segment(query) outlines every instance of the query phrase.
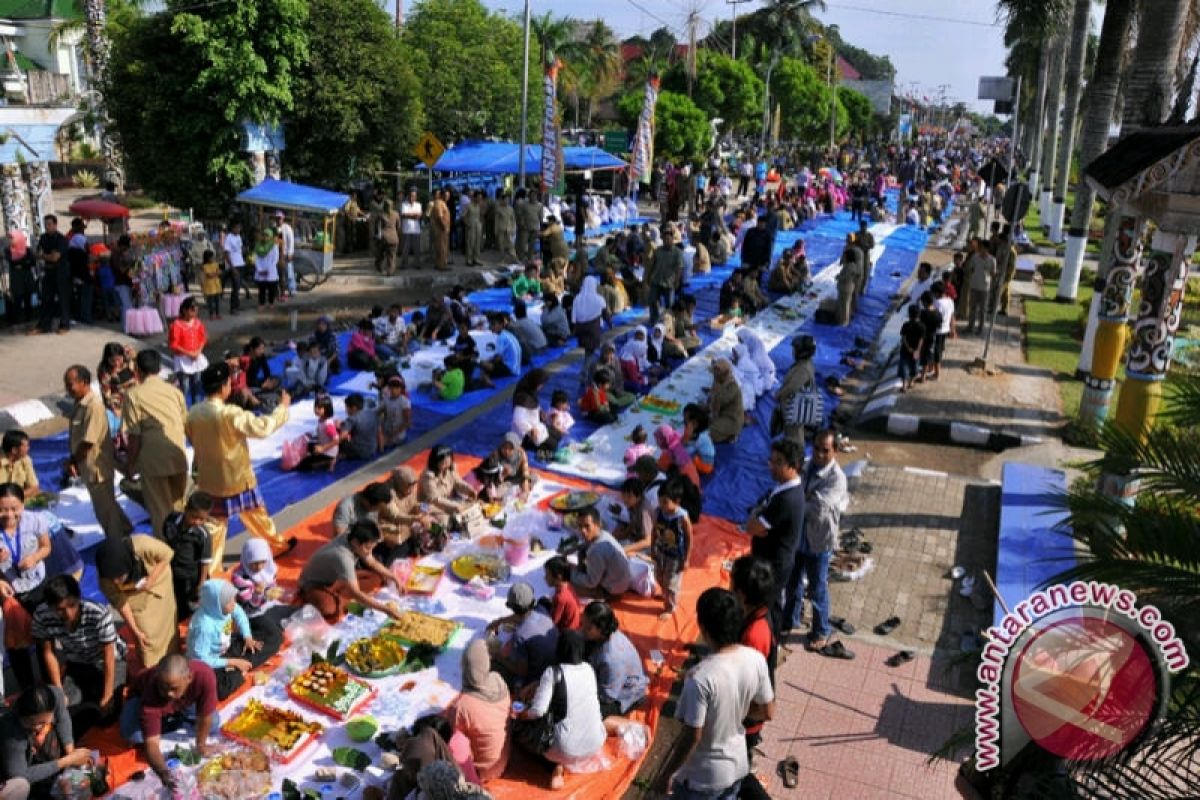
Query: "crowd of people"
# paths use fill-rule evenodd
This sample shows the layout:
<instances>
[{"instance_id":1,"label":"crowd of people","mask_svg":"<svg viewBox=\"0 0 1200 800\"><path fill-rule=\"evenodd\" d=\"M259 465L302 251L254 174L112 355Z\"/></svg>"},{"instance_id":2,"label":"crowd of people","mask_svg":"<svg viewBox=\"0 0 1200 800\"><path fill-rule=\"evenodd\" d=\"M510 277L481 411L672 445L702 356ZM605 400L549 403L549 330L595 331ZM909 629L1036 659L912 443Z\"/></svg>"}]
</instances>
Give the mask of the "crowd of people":
<instances>
[{"instance_id":1,"label":"crowd of people","mask_svg":"<svg viewBox=\"0 0 1200 800\"><path fill-rule=\"evenodd\" d=\"M784 160L663 167L655 176L663 223L633 225L605 239L591 259L569 250L562 231L589 208L542 204L535 192L518 191L513 205L474 192L421 204L413 191L396 204L379 191L372 202L377 268L387 274L419 264L423 224L431 226L435 268L445 268L455 236L471 264L490 245L526 265L511 281L512 311L481 315L458 286L407 316L399 305L372 309L343 346L330 318L321 318L281 372L273 373L265 341L255 336L240 353L211 354L197 301L186 299L167 334L176 386L164 379L160 353L107 344L95 374L81 364L67 369L63 385L74 402L64 477L85 487L104 535L94 566L108 606L83 598L80 557L53 513L25 507L40 491L23 433L5 434L0 461L0 582L7 652L22 692L5 722L16 733L5 746L4 776L40 795L57 772L87 760L75 743L88 727L115 723L164 781L172 780L161 745L162 733L193 724L199 751L206 751L219 705L280 649L286 617L306 603L334 625L356 604L397 615L375 592L398 581L393 563L442 550L480 504L531 491L531 459L553 459L580 418L605 426L703 346L690 279L740 254L740 265L721 286L715 327L732 326L737 342L730 356L713 359L706 400L682 408L683 427L635 428L623 458L628 471L608 509L616 523L607 531L596 508L578 514L579 551L545 561L546 598L520 580L507 591L509 611L463 650L461 695L443 715L422 719L395 739L402 766L392 780L391 797L433 797L434 784L488 797L482 785L504 773L514 745L546 762L552 788L598 753L648 701L645 656L620 629L617 612L651 561L663 618L679 613L706 483L720 459L718 445L737 442L762 396L773 395L772 440L764 465L773 485L744 519L750 553L732 564L730 588L707 588L693 607L708 654L687 674L677 712L686 738L668 770L677 797L766 797L750 767L763 727L773 716L775 654L812 608L805 645L830 658L853 658L832 632L828 568L849 497L835 433L820 412L812 335L791 340L791 365L781 377L760 338L745 324L779 296L807 292L812 277L803 239L776 259L775 236L820 213L846 208L862 220L842 254L830 324L849 324L872 276L872 220L890 219L882 197L892 178L901 177L901 219L938 220L951 191L971 179L955 156L848 150L835 170ZM369 460L406 440L415 413L401 363L420 349L441 344L449 351L424 390L447 402L515 376L510 429L478 466L462 471L450 446L433 447L422 471L401 467L336 504L330 539L304 560L296 586L281 586L276 564L298 544L277 531L258 487L247 440L268 438L287 422L294 398L312 398L317 427L297 443L288 469L332 470L341 459ZM940 276L921 265L902 334L901 378L936 381L945 337L965 318L970 333L1004 297L1014 263L1009 232L998 230ZM289 291L287 238L282 228L260 235L254 258L261 306ZM546 391L550 374L530 365L534 353L573 341L584 350L578 392ZM236 223L221 242L225 270L205 253L201 288L211 318L220 314L216 286L246 266ZM348 394L340 421L328 392L330 377L344 370L374 372L372 392ZM150 516L151 535L137 535L115 496L118 470ZM615 316L634 306L649 306L649 324L616 338L605 334ZM225 564L226 528L237 515L249 535L234 566ZM481 352L474 335L482 321L495 344ZM232 279L234 312L242 282Z\"/></svg>"}]
</instances>

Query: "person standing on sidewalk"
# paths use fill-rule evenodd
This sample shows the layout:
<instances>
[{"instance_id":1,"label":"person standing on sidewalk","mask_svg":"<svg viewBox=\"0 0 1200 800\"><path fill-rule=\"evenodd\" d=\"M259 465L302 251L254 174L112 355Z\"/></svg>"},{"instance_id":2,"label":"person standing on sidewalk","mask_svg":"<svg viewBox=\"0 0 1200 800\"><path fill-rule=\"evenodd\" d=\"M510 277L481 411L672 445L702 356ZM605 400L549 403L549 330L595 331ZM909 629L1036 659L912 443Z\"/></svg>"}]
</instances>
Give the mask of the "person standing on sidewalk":
<instances>
[{"instance_id":1,"label":"person standing on sidewalk","mask_svg":"<svg viewBox=\"0 0 1200 800\"><path fill-rule=\"evenodd\" d=\"M768 463L771 477L775 485L767 495L754 506L744 528L751 537L751 554L767 560L771 565L775 581L770 609L773 625L778 638L791 631L790 617L784 617L784 589L788 586L805 516L805 494L801 484L800 471L803 464L803 446L786 438L772 443Z\"/></svg>"},{"instance_id":2,"label":"person standing on sidewalk","mask_svg":"<svg viewBox=\"0 0 1200 800\"><path fill-rule=\"evenodd\" d=\"M989 310L996 308L998 302L998 314L1006 317L1010 301L1010 293L1011 283L1015 276L1016 268L1016 251L1012 244L1011 233L1011 226L1005 225L993 244L993 249L997 267L991 296L992 300Z\"/></svg>"},{"instance_id":3,"label":"person standing on sidewalk","mask_svg":"<svg viewBox=\"0 0 1200 800\"><path fill-rule=\"evenodd\" d=\"M289 418L290 395L282 390L278 405L271 414L259 416L227 403L232 391L230 370L226 362L217 362L200 373L206 400L192 408L186 420L185 431L193 446L197 488L214 498L210 522L212 557L211 574L217 575L221 572L228 520L234 514L238 515L249 534L268 541L276 558L291 550L296 544L295 538L285 541L277 531L261 496L250 460L247 439L252 438L265 439L285 424Z\"/></svg>"},{"instance_id":4,"label":"person standing on sidewalk","mask_svg":"<svg viewBox=\"0 0 1200 800\"><path fill-rule=\"evenodd\" d=\"M171 513L182 510L188 482L188 465L185 448L184 428L187 412L182 393L159 377L162 359L156 350L148 348L139 352L135 361L138 384L126 392L121 418L128 437L127 451L131 474L138 474L146 508L150 515L153 533L161 535L164 522Z\"/></svg>"},{"instance_id":5,"label":"person standing on sidewalk","mask_svg":"<svg viewBox=\"0 0 1200 800\"><path fill-rule=\"evenodd\" d=\"M997 267L996 260L988 250L983 238L975 237L972 241L972 253L965 264L970 290L968 333L976 332L983 334L991 284L995 280Z\"/></svg>"},{"instance_id":6,"label":"person standing on sidewalk","mask_svg":"<svg viewBox=\"0 0 1200 800\"><path fill-rule=\"evenodd\" d=\"M485 199L483 193L477 190L473 195L469 196L464 192L464 198L465 204L462 211L462 221L464 232L464 243L465 261L467 266L482 266L479 260L483 239L483 218Z\"/></svg>"},{"instance_id":7,"label":"person standing on sidewalk","mask_svg":"<svg viewBox=\"0 0 1200 800\"><path fill-rule=\"evenodd\" d=\"M832 429L825 429L814 438L812 456L804 470L802 484L805 498L802 529L788 583L786 616L789 630L801 624L806 591L811 588L812 608L812 621L807 643L808 649L825 654L831 633L828 571L833 552L837 548L840 519L849 501L846 477L836 460L836 435Z\"/></svg>"},{"instance_id":8,"label":"person standing on sidewalk","mask_svg":"<svg viewBox=\"0 0 1200 800\"><path fill-rule=\"evenodd\" d=\"M241 222L235 220L230 225L222 240L222 249L224 254L225 264L231 289L230 310L230 315L236 315L240 307L240 293L244 278L243 273L245 262L241 232Z\"/></svg>"},{"instance_id":9,"label":"person standing on sidewalk","mask_svg":"<svg viewBox=\"0 0 1200 800\"><path fill-rule=\"evenodd\" d=\"M108 538L122 538L132 533L133 526L115 499L115 467L113 441L103 400L91 388L91 372L81 364L67 368L63 378L65 391L75 400L70 422L68 472L73 477L80 477L87 489L97 521Z\"/></svg>"},{"instance_id":10,"label":"person standing on sidewalk","mask_svg":"<svg viewBox=\"0 0 1200 800\"><path fill-rule=\"evenodd\" d=\"M400 210L401 222L401 232L400 269L409 269L411 260L412 268L420 269L420 256L421 222L423 215L423 208L418 198L417 189L410 187L406 198L402 201Z\"/></svg>"},{"instance_id":11,"label":"person standing on sidewalk","mask_svg":"<svg viewBox=\"0 0 1200 800\"><path fill-rule=\"evenodd\" d=\"M39 300L41 311L38 325L28 332L32 334L47 333L52 329L56 310L59 316L58 334L65 334L70 330L72 293L70 267L67 258L68 240L57 228L57 217L51 214L44 217L44 230L37 242L37 255L44 265Z\"/></svg>"},{"instance_id":12,"label":"person standing on sidewalk","mask_svg":"<svg viewBox=\"0 0 1200 800\"><path fill-rule=\"evenodd\" d=\"M451 214L446 202L444 190L437 190L429 207L431 243L434 256L434 268L442 272L448 270L450 228L452 223Z\"/></svg>"},{"instance_id":13,"label":"person standing on sidewalk","mask_svg":"<svg viewBox=\"0 0 1200 800\"><path fill-rule=\"evenodd\" d=\"M294 296L297 292L294 258L295 260L295 236L294 229L287 220L283 210L276 210L274 215L279 248L280 264L279 270L280 276L280 297L284 299Z\"/></svg>"}]
</instances>

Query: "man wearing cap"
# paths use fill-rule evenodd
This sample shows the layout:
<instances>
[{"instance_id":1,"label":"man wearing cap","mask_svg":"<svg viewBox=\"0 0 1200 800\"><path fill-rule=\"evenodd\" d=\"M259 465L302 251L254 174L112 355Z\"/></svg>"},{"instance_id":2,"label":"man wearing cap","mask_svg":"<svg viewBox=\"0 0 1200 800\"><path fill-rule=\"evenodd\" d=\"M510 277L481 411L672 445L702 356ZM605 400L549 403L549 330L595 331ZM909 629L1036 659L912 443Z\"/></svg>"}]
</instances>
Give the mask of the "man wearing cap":
<instances>
[{"instance_id":1,"label":"man wearing cap","mask_svg":"<svg viewBox=\"0 0 1200 800\"><path fill-rule=\"evenodd\" d=\"M290 551L296 544L295 537L285 541L276 529L258 489L256 477L250 462L247 438L265 439L284 425L289 417L290 395L282 390L279 403L271 414L259 416L227 403L233 390L229 368L223 361L207 367L200 375L206 399L192 408L186 420L185 431L193 446L197 488L213 496L214 502L209 521L212 546L212 574L221 573L228 519L236 513L250 534L268 541L276 557Z\"/></svg>"},{"instance_id":2,"label":"man wearing cap","mask_svg":"<svg viewBox=\"0 0 1200 800\"><path fill-rule=\"evenodd\" d=\"M623 548L609 532L603 530L598 512L593 507L579 512L579 531L585 542L585 548L579 556L579 562L571 576L572 585L581 596L611 598L624 594L630 588L630 565Z\"/></svg>"},{"instance_id":3,"label":"man wearing cap","mask_svg":"<svg viewBox=\"0 0 1200 800\"><path fill-rule=\"evenodd\" d=\"M492 664L514 690L538 680L545 669L554 663L558 639L558 631L551 617L537 606L533 586L523 581L514 584L509 591L506 604L513 614L493 621L487 628L489 649L492 653ZM503 624L513 628L512 638L503 645L494 635Z\"/></svg>"},{"instance_id":4,"label":"man wearing cap","mask_svg":"<svg viewBox=\"0 0 1200 800\"><path fill-rule=\"evenodd\" d=\"M284 210L276 210L275 215L277 237L280 255L282 262L279 269L280 277L280 295L285 298L296 294L296 283L294 262L295 252L295 235L293 227L287 222Z\"/></svg>"}]
</instances>

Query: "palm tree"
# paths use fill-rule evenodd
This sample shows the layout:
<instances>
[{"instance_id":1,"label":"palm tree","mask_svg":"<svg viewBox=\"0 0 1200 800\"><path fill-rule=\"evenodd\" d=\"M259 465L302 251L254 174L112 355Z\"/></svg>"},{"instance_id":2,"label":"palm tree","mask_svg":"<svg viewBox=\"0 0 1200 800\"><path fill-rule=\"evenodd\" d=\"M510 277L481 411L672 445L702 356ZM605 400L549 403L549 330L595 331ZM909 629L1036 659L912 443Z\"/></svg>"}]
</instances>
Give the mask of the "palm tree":
<instances>
[{"instance_id":1,"label":"palm tree","mask_svg":"<svg viewBox=\"0 0 1200 800\"><path fill-rule=\"evenodd\" d=\"M1053 202L1049 222L1051 242L1060 243L1063 239L1063 222L1065 214L1065 200L1075 142L1077 116L1083 81L1087 42L1090 26L1091 0L1075 0L1069 32L1069 47L1067 52L1064 85L1065 94L1062 127L1062 141L1059 149L1056 180L1053 190ZM1058 298L1063 300L1061 281Z\"/></svg>"},{"instance_id":2,"label":"palm tree","mask_svg":"<svg viewBox=\"0 0 1200 800\"><path fill-rule=\"evenodd\" d=\"M564 46L568 45L575 37L575 21L569 17L555 17L550 11L538 16L532 17L530 23L531 29L539 44L540 52L539 64L543 65L547 64L552 54L561 56Z\"/></svg>"},{"instance_id":3,"label":"palm tree","mask_svg":"<svg viewBox=\"0 0 1200 800\"><path fill-rule=\"evenodd\" d=\"M1133 19L1135 0L1107 0L1097 51L1095 66L1087 85L1082 119L1079 164L1083 169L1106 149L1120 85L1121 69ZM1057 294L1059 298L1074 299L1077 294L1079 277L1089 232L1096 193L1087 181L1081 179L1077 185L1062 273Z\"/></svg>"},{"instance_id":4,"label":"palm tree","mask_svg":"<svg viewBox=\"0 0 1200 800\"><path fill-rule=\"evenodd\" d=\"M586 78L583 82L584 91L587 101L586 127L591 127L592 112L597 104L615 91L620 82L622 68L621 49L612 30L603 20L598 19L593 21L587 34L579 44L583 55Z\"/></svg>"},{"instance_id":5,"label":"palm tree","mask_svg":"<svg viewBox=\"0 0 1200 800\"><path fill-rule=\"evenodd\" d=\"M105 181L115 183L117 194L124 191L125 177L122 156L110 132L112 127L103 98L103 91L108 77L109 55L109 42L106 29L107 21L107 0L74 0L76 11L81 12L82 19L66 20L51 31L50 42L53 47L65 35L82 27L85 35L86 52L92 101L91 109L96 118L104 164ZM141 0L130 0L130 4L136 7L141 5Z\"/></svg>"},{"instance_id":6,"label":"palm tree","mask_svg":"<svg viewBox=\"0 0 1200 800\"><path fill-rule=\"evenodd\" d=\"M813 11L824 12L826 8L825 0L770 0L764 9L768 29L771 33L770 44L775 47L783 47L813 32L817 26L812 16Z\"/></svg>"}]
</instances>

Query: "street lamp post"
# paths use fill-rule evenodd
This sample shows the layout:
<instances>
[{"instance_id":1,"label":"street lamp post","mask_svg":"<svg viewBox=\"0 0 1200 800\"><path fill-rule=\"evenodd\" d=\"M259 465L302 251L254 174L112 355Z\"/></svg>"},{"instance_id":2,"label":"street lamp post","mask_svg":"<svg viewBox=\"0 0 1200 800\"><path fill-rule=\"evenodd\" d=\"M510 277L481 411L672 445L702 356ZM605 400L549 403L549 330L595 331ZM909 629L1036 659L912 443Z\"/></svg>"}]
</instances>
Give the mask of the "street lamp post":
<instances>
[{"instance_id":1,"label":"street lamp post","mask_svg":"<svg viewBox=\"0 0 1200 800\"><path fill-rule=\"evenodd\" d=\"M762 130L760 137L759 153L765 152L765 145L771 118L770 107L771 103L770 92L770 84L772 73L779 60L779 55L777 53L772 55L771 61L769 62L766 74L764 98L764 114Z\"/></svg>"},{"instance_id":2,"label":"street lamp post","mask_svg":"<svg viewBox=\"0 0 1200 800\"><path fill-rule=\"evenodd\" d=\"M831 44L828 63L827 78L831 94L831 107L829 133L829 142L830 150L833 151L835 144L835 138L836 116L837 103L836 90L833 83L833 77L834 51Z\"/></svg>"},{"instance_id":3,"label":"street lamp post","mask_svg":"<svg viewBox=\"0 0 1200 800\"><path fill-rule=\"evenodd\" d=\"M531 16L531 0L524 0L524 35L523 58L523 75L521 109L520 146L518 157L518 172L519 178L518 188L524 188L526 181L527 114L528 109L529 69Z\"/></svg>"}]
</instances>

